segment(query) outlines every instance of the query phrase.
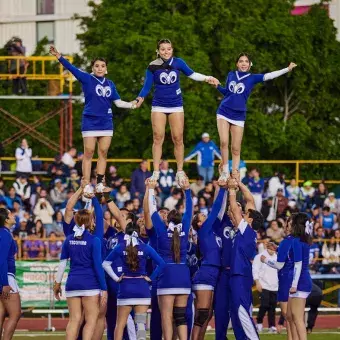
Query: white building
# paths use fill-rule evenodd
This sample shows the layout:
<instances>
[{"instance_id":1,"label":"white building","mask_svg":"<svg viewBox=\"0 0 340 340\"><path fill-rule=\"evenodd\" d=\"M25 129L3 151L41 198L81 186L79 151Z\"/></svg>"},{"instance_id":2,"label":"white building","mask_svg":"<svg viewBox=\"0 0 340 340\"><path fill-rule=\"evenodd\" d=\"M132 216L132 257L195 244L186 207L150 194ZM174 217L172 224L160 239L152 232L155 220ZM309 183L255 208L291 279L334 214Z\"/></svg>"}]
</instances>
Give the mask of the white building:
<instances>
[{"instance_id":1,"label":"white building","mask_svg":"<svg viewBox=\"0 0 340 340\"><path fill-rule=\"evenodd\" d=\"M72 17L76 13L82 16L86 16L90 15L90 8L87 6L88 0L0 0L0 46L3 46L8 40L14 36L18 36L23 40L23 44L27 50L27 56L34 52L37 42L47 35L50 43L54 43L63 53L68 54L79 52L79 43L76 39L76 34L80 32L79 21L73 20Z\"/></svg>"}]
</instances>

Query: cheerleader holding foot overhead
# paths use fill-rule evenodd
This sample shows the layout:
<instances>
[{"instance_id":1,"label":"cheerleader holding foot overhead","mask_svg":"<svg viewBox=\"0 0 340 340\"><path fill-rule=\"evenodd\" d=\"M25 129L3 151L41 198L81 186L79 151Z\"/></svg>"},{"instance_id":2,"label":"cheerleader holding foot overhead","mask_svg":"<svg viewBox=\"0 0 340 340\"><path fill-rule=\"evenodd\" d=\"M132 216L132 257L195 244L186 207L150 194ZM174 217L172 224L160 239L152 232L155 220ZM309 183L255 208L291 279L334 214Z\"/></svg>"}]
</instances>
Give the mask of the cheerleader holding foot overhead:
<instances>
[{"instance_id":1,"label":"cheerleader holding foot overhead","mask_svg":"<svg viewBox=\"0 0 340 340\"><path fill-rule=\"evenodd\" d=\"M96 58L91 62L92 70L91 74L80 70L74 66L61 55L54 46L50 46L50 53L55 56L62 65L75 76L77 80L81 82L83 91L85 96L85 105L82 118L82 132L84 147L84 157L82 165L82 171L85 180L90 181L91 171L91 165L96 146L98 143L97 180L96 192L101 192L104 188L104 178L107 160L107 153L110 146L113 134L112 105L112 101L117 107L129 109L136 109L136 102L126 102L121 100L114 83L112 81L105 78L107 71L107 61L103 58ZM90 184L85 188L85 192L91 191Z\"/></svg>"},{"instance_id":2,"label":"cheerleader holding foot overhead","mask_svg":"<svg viewBox=\"0 0 340 340\"><path fill-rule=\"evenodd\" d=\"M103 266L108 275L114 280L119 283L119 287L117 301L118 310L117 311L117 319L114 337L115 340L119 340L123 339L123 333L131 310L134 309L135 314L134 318L137 330L137 340L146 339L146 334L145 325L147 321L147 311L151 302L151 294L149 284L154 279L161 273L165 265L164 261L151 246L144 243L139 239L139 226L131 221L126 227L124 241L119 243L111 252L104 261ZM112 269L111 265L115 260L120 258L122 262L123 273L119 278ZM150 258L157 264L157 268L153 272L149 278L146 274L146 267L148 258Z\"/></svg>"},{"instance_id":3,"label":"cheerleader holding foot overhead","mask_svg":"<svg viewBox=\"0 0 340 340\"><path fill-rule=\"evenodd\" d=\"M208 81L217 87L217 88L224 96L217 110L217 124L220 140L220 147L222 156L223 170L219 180L227 180L229 176L228 158L229 146L229 132L231 135L232 169L233 177L239 179L239 170L241 147L242 140L247 108L246 107L247 101L253 88L256 84L276 78L286 73L290 72L293 68L297 66L295 63L290 63L288 67L281 70L263 74L253 74L249 72L252 65L250 58L246 53L241 53L236 60L236 64L237 70L229 72L226 81L226 86L224 89L220 84L216 85L212 80Z\"/></svg>"},{"instance_id":4,"label":"cheerleader holding foot overhead","mask_svg":"<svg viewBox=\"0 0 340 340\"><path fill-rule=\"evenodd\" d=\"M66 331L66 339L71 340L76 339L82 322L84 312L85 322L82 334L82 340L91 340L93 336L101 307L107 304L107 289L104 272L101 264L102 258L101 240L95 236L91 235L90 231L93 227L93 218L90 211L84 209L77 212L74 217L75 222L74 233L68 236L64 242L59 266L54 285L54 294L57 300L60 300L61 290L61 283L64 272L66 268L68 259L70 259L70 270L66 284L66 296L70 316Z\"/></svg>"},{"instance_id":5,"label":"cheerleader holding foot overhead","mask_svg":"<svg viewBox=\"0 0 340 340\"><path fill-rule=\"evenodd\" d=\"M158 243L158 252L165 261L166 266L157 283L157 293L161 315L163 336L165 340L171 340L173 336L173 322L177 329L177 333L180 340L187 340L187 327L186 310L188 297L191 292L191 281L189 268L186 264L186 256L189 239L188 235L191 223L193 209L190 186L188 179L185 179L182 184L182 188L185 192L185 213L182 215L177 209L169 211L166 222L162 219L157 211L154 192L157 182L153 180L149 182L149 208L153 225L156 232Z\"/></svg>"},{"instance_id":6,"label":"cheerleader holding foot overhead","mask_svg":"<svg viewBox=\"0 0 340 340\"><path fill-rule=\"evenodd\" d=\"M176 181L181 185L186 177L183 170L184 154L183 134L184 128L184 119L183 100L180 85L180 72L184 73L188 77L196 81L208 81L212 84L218 84L218 79L195 72L181 59L173 56L173 47L170 39L161 39L157 45L157 59L151 62L146 71L144 85L137 99L139 107L142 103L150 91L153 84L155 85L155 90L153 95L151 115L153 134L153 148L152 146L154 171L152 176L152 180L158 180L160 173L159 168L162 155L162 145L164 140L167 117L168 116L174 148L174 153L177 164L177 170Z\"/></svg>"}]
</instances>

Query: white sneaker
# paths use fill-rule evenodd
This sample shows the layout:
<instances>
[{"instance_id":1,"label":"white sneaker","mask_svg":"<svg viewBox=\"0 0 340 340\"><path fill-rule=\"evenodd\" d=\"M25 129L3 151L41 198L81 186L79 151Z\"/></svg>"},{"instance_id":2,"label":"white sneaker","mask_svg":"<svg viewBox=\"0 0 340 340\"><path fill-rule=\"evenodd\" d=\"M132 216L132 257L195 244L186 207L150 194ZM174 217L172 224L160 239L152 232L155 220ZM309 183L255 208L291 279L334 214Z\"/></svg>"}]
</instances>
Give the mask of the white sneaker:
<instances>
[{"instance_id":1,"label":"white sneaker","mask_svg":"<svg viewBox=\"0 0 340 340\"><path fill-rule=\"evenodd\" d=\"M219 181L227 181L230 176L230 174L226 172L223 171L220 176L218 180Z\"/></svg>"},{"instance_id":2,"label":"white sneaker","mask_svg":"<svg viewBox=\"0 0 340 340\"><path fill-rule=\"evenodd\" d=\"M160 171L153 171L153 172L152 176L147 179L150 180L158 181L158 180L160 176Z\"/></svg>"},{"instance_id":3,"label":"white sneaker","mask_svg":"<svg viewBox=\"0 0 340 340\"><path fill-rule=\"evenodd\" d=\"M90 194L94 193L94 190L92 186L93 185L87 184L84 189L84 193Z\"/></svg>"},{"instance_id":4,"label":"white sneaker","mask_svg":"<svg viewBox=\"0 0 340 340\"><path fill-rule=\"evenodd\" d=\"M268 331L268 333L273 334L277 334L277 330L276 327L270 327Z\"/></svg>"},{"instance_id":5,"label":"white sneaker","mask_svg":"<svg viewBox=\"0 0 340 340\"><path fill-rule=\"evenodd\" d=\"M178 185L182 185L184 181L185 181L187 177L184 171L182 170L183 171L178 171L176 174L176 181Z\"/></svg>"},{"instance_id":6,"label":"white sneaker","mask_svg":"<svg viewBox=\"0 0 340 340\"><path fill-rule=\"evenodd\" d=\"M258 332L261 333L263 330L263 324L257 324L256 327Z\"/></svg>"},{"instance_id":7,"label":"white sneaker","mask_svg":"<svg viewBox=\"0 0 340 340\"><path fill-rule=\"evenodd\" d=\"M101 182L102 183L98 183L95 188L97 193L103 193L104 189L105 189L105 185Z\"/></svg>"}]
</instances>

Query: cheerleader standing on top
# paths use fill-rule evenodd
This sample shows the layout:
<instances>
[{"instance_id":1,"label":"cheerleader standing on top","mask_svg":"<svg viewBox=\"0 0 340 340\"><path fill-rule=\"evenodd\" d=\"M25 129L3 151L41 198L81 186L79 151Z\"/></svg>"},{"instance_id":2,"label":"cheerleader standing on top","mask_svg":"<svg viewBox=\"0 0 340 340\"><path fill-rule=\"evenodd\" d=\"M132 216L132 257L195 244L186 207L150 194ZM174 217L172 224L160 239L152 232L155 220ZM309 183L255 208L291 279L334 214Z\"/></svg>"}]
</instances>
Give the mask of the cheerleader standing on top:
<instances>
[{"instance_id":1,"label":"cheerleader standing on top","mask_svg":"<svg viewBox=\"0 0 340 340\"><path fill-rule=\"evenodd\" d=\"M64 272L66 268L68 259L70 259L70 270L66 284L66 295L68 306L70 316L66 331L66 339L76 339L81 325L83 312L85 319L85 323L82 335L82 340L91 340L94 333L101 306L107 305L107 289L104 272L101 263L102 252L100 239L92 235L90 231L93 227L93 220L92 215L88 210L82 209L75 214L74 219L76 224L73 229L75 232L67 237L63 245L60 263L56 277L54 287L54 293L57 300L60 300L61 290L61 283Z\"/></svg>"},{"instance_id":2,"label":"cheerleader standing on top","mask_svg":"<svg viewBox=\"0 0 340 340\"><path fill-rule=\"evenodd\" d=\"M121 108L132 109L136 108L136 102L126 102L121 100L114 83L112 81L105 78L107 71L107 61L103 58L96 58L91 62L92 72L91 74L82 71L75 67L63 57L54 46L50 46L50 53L56 57L61 64L75 76L77 80L81 82L83 91L85 96L85 105L82 117L82 133L84 145L84 157L82 165L82 170L84 179L90 182L92 158L97 144L98 144L97 179L96 191L101 193L104 188L104 178L106 167L107 152L110 146L113 134L112 103ZM85 189L85 192L92 190L89 184Z\"/></svg>"},{"instance_id":3,"label":"cheerleader standing on top","mask_svg":"<svg viewBox=\"0 0 340 340\"><path fill-rule=\"evenodd\" d=\"M12 339L19 320L21 316L21 305L19 292L19 288L15 279L16 270L15 261L15 255L17 252L17 247L10 230L17 223L14 214L7 209L1 207L0 212L0 339L3 334L3 339L8 340ZM6 316L8 317L5 328L3 329Z\"/></svg>"},{"instance_id":4,"label":"cheerleader standing on top","mask_svg":"<svg viewBox=\"0 0 340 340\"><path fill-rule=\"evenodd\" d=\"M114 336L115 340L121 340L123 337L123 332L127 322L128 317L132 309L134 309L135 315L135 323L137 327L137 339L146 339L145 325L147 320L147 312L148 308L151 303L151 295L149 287L149 283L159 275L165 266L164 260L148 245L142 242L139 238L139 226L131 222L127 225L123 242L120 242L111 252L107 257L103 263L104 269L112 279L119 283L119 287L117 301L118 310L116 327ZM111 265L117 258L121 258L123 270L122 276L118 277L112 269ZM150 258L158 265L149 278L146 272L147 258Z\"/></svg>"},{"instance_id":5,"label":"cheerleader standing on top","mask_svg":"<svg viewBox=\"0 0 340 340\"><path fill-rule=\"evenodd\" d=\"M191 285L190 272L186 262L186 256L188 244L188 235L191 223L193 207L190 186L187 178L182 184L182 189L185 190L185 212L183 216L179 211L175 209L170 211L165 223L161 218L157 211L154 190L157 184L155 180L149 181L149 208L153 225L157 234L158 246L158 253L166 261L166 266L157 283L157 292L161 314L163 336L165 340L171 340L173 336L173 321L177 329L177 333L180 340L187 340L187 329L186 310L188 297L191 292Z\"/></svg>"},{"instance_id":6,"label":"cheerleader standing on top","mask_svg":"<svg viewBox=\"0 0 340 340\"><path fill-rule=\"evenodd\" d=\"M192 225L198 236L198 245L202 256L200 269L196 273L193 279L192 289L195 295L195 313L194 326L192 336L192 340L197 340L200 338L204 338L205 329L203 329L211 318L214 293L221 268L221 252L222 242L221 238L214 233L213 229L213 225L219 214L223 201L224 194L226 189L222 187L219 191L216 199L208 216L202 213L196 214L193 218Z\"/></svg>"},{"instance_id":7,"label":"cheerleader standing on top","mask_svg":"<svg viewBox=\"0 0 340 340\"><path fill-rule=\"evenodd\" d=\"M222 156L223 170L219 180L227 180L229 176L228 156L229 142L229 132L231 135L232 169L232 173L235 178L239 179L239 170L241 147L247 108L246 107L247 102L253 88L256 84L276 78L291 71L297 65L292 63L286 68L266 74L251 74L250 70L252 63L248 54L243 53L238 56L236 63L237 70L229 72L226 81L226 87L224 88L219 84L217 85L211 81L224 96L217 110L217 124L220 140L220 147Z\"/></svg>"},{"instance_id":8,"label":"cheerleader standing on top","mask_svg":"<svg viewBox=\"0 0 340 340\"><path fill-rule=\"evenodd\" d=\"M146 71L144 85L137 99L139 107L142 103L154 84L155 88L152 101L151 117L153 133L153 148L152 146L154 171L152 176L152 180L158 180L160 173L159 168L162 155L162 146L165 135L165 129L168 115L174 149L174 153L177 164L177 168L176 181L181 185L186 177L183 170L184 154L183 134L184 128L184 117L183 100L180 85L180 72L184 73L188 77L196 81L208 81L217 86L218 80L212 77L197 73L190 69L184 60L173 56L173 45L169 39L162 39L157 44L157 59L151 62Z\"/></svg>"}]
</instances>

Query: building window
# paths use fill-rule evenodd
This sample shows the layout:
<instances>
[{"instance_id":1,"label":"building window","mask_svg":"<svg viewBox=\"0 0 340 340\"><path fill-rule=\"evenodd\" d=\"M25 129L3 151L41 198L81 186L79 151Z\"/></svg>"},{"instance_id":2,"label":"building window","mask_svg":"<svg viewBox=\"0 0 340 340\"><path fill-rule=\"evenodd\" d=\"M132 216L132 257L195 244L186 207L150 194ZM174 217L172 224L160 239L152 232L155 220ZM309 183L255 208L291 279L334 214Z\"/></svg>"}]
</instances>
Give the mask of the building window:
<instances>
[{"instance_id":1,"label":"building window","mask_svg":"<svg viewBox=\"0 0 340 340\"><path fill-rule=\"evenodd\" d=\"M54 0L37 0L37 14L39 15L43 15L54 14Z\"/></svg>"},{"instance_id":2,"label":"building window","mask_svg":"<svg viewBox=\"0 0 340 340\"><path fill-rule=\"evenodd\" d=\"M54 43L55 36L54 38L54 22L53 21L49 22L37 22L37 43L45 37L47 37L49 45Z\"/></svg>"}]
</instances>

